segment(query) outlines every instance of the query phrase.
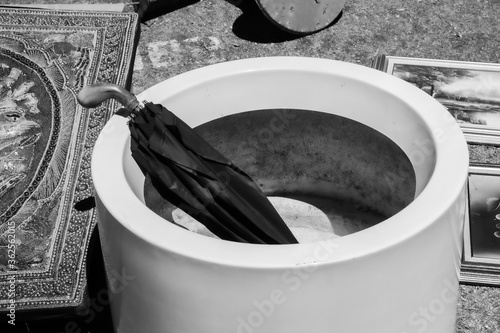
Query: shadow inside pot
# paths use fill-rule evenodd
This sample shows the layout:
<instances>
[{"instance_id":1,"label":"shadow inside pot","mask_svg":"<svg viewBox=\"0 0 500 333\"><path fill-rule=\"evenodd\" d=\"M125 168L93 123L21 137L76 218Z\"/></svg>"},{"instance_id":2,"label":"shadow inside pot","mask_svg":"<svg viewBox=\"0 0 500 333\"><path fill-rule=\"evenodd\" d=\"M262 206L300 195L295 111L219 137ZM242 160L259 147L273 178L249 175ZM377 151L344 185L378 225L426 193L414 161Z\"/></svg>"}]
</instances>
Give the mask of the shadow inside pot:
<instances>
[{"instance_id":1,"label":"shadow inside pot","mask_svg":"<svg viewBox=\"0 0 500 333\"><path fill-rule=\"evenodd\" d=\"M220 118L198 126L195 130L214 147L249 175L262 189L300 243L325 240L344 236L366 229L383 221L399 212L414 200L416 182L412 164L400 147L384 135L368 126L341 116L305 110L287 109L256 110ZM191 217L163 199L153 188L151 182L146 179L144 190L146 205L153 211L167 220L202 235L214 237L210 231Z\"/></svg>"}]
</instances>

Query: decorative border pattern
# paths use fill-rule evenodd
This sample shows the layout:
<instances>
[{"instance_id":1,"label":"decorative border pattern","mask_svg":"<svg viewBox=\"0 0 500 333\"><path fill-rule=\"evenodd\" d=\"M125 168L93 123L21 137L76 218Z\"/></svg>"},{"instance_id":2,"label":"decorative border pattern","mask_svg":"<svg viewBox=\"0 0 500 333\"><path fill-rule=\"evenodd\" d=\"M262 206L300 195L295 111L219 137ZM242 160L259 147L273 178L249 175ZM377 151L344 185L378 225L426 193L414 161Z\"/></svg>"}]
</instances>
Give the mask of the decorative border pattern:
<instances>
[{"instance_id":1,"label":"decorative border pattern","mask_svg":"<svg viewBox=\"0 0 500 333\"><path fill-rule=\"evenodd\" d=\"M59 191L60 199L58 212L45 260L41 264L12 271L0 271L0 311L6 311L8 303L8 277L14 273L16 282L16 309L23 310L78 307L83 303L86 284L86 253L91 234L96 222L96 213L94 209L79 211L74 208L75 203L94 195L90 168L92 151L101 130L118 105L113 101L109 101L92 110L83 109L75 100L79 87L67 82L70 72L58 58L45 54L47 59L59 69L57 76L31 59L36 50L38 55L44 52L36 36L42 33L65 34L70 31L90 34L94 36L91 55L84 79L86 84L97 82L110 82L125 86L135 49L135 42L138 31L138 16L134 13L90 13L67 11L0 9L0 37L16 39L23 45L23 50L6 47L0 49L1 53L18 61L35 70L49 91L53 103L52 130L45 154L40 163L33 181L21 197L16 200L0 218L0 227L19 211L26 200L36 192L38 184L46 174L58 142L62 138L58 135L65 117L70 112L73 119L64 172L54 192Z\"/></svg>"}]
</instances>

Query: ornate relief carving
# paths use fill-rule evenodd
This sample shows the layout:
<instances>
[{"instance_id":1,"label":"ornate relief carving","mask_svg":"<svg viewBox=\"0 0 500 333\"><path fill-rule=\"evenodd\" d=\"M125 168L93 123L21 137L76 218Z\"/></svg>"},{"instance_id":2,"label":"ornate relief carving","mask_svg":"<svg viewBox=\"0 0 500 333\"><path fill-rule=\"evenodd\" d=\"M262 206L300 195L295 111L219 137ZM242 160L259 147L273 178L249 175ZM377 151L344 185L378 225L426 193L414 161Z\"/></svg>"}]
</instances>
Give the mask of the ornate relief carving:
<instances>
[{"instance_id":1,"label":"ornate relief carving","mask_svg":"<svg viewBox=\"0 0 500 333\"><path fill-rule=\"evenodd\" d=\"M99 132L117 105L112 101L91 112L80 107L76 101L76 94L84 85L94 82L111 82L124 85L132 57L138 17L132 13L107 14L1 9L0 13L0 312L7 306L7 278L14 273L16 277L16 308L46 308L76 306L82 302L85 283L85 260L86 248L97 217L94 210L78 211L73 207L75 203L92 195L90 168L91 153ZM8 222L15 224L16 248L15 265L9 264L6 251L1 250L7 246L6 230Z\"/></svg>"}]
</instances>

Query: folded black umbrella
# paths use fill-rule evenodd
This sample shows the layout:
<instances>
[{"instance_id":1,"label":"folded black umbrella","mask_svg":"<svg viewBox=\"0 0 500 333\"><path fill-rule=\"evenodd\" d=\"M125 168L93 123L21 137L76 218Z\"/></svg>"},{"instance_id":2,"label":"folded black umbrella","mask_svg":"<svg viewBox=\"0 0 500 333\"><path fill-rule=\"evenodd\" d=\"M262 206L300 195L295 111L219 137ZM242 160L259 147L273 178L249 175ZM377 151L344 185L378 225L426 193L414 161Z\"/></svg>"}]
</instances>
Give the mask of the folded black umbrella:
<instances>
[{"instance_id":1,"label":"folded black umbrella","mask_svg":"<svg viewBox=\"0 0 500 333\"><path fill-rule=\"evenodd\" d=\"M107 99L112 98L117 100L125 107L116 113L128 117L131 136L131 151L134 159L144 174L150 177L153 185L162 197L178 207L204 225L213 233L222 239L241 242L268 244L282 244L297 243L296 239L257 184L246 174L209 144L184 122L163 106L150 103L140 104L133 95L119 86L108 84L96 84L83 88L77 97L83 107L95 107Z\"/></svg>"}]
</instances>

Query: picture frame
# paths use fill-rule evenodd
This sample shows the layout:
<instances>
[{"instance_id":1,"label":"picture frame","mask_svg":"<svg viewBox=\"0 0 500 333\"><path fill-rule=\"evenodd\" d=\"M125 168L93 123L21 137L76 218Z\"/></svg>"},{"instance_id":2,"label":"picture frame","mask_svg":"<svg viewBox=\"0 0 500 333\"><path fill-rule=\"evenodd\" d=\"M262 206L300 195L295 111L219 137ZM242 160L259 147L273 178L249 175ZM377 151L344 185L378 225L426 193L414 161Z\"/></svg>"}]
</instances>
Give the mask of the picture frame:
<instances>
[{"instance_id":1,"label":"picture frame","mask_svg":"<svg viewBox=\"0 0 500 333\"><path fill-rule=\"evenodd\" d=\"M500 166L484 165L477 165L469 166L469 174L467 182L467 205L465 222L464 227L464 244L460 278L461 283L476 284L474 285L500 286Z\"/></svg>"},{"instance_id":2,"label":"picture frame","mask_svg":"<svg viewBox=\"0 0 500 333\"><path fill-rule=\"evenodd\" d=\"M439 101L455 118L459 124L468 142L495 145L500 145L500 64L459 61L418 58L401 57L383 55L376 58L371 66L402 79L418 87Z\"/></svg>"}]
</instances>

